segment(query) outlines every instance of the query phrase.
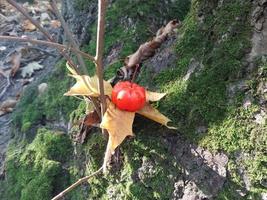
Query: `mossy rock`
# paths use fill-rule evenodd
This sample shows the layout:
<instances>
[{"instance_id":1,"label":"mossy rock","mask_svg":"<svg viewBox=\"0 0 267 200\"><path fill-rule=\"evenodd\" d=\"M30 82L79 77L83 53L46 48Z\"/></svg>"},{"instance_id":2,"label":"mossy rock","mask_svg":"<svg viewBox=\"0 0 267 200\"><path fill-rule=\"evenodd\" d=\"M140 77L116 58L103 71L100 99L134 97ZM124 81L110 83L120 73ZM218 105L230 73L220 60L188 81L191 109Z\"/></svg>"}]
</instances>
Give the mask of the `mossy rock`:
<instances>
[{"instance_id":1,"label":"mossy rock","mask_svg":"<svg viewBox=\"0 0 267 200\"><path fill-rule=\"evenodd\" d=\"M2 183L5 190L5 194L4 199L9 199L34 200L38 199L43 200L49 200L58 192L65 188L68 183L68 173L63 168L63 164L66 163L73 153L71 142L67 135L58 132L50 131L46 129L40 129L36 135L36 137L30 145L22 141L19 143L13 143L9 145L6 167L6 180Z\"/></svg>"},{"instance_id":2,"label":"mossy rock","mask_svg":"<svg viewBox=\"0 0 267 200\"><path fill-rule=\"evenodd\" d=\"M29 138L34 138L34 134L28 134L32 132L31 129L39 125L46 125L47 122L58 122L63 120L68 121L70 113L77 107L78 101L71 97L67 97L63 95L66 93L74 82L74 80L67 76L67 70L65 65L65 61L59 61L52 72L48 74L42 79L38 81L39 82L28 87L26 92L23 94L16 108L16 110L13 114L13 123L16 127L18 129L24 133L27 133ZM41 95L38 94L38 89L37 84L45 81L48 85L47 90ZM35 132L35 130L32 131Z\"/></svg>"}]
</instances>

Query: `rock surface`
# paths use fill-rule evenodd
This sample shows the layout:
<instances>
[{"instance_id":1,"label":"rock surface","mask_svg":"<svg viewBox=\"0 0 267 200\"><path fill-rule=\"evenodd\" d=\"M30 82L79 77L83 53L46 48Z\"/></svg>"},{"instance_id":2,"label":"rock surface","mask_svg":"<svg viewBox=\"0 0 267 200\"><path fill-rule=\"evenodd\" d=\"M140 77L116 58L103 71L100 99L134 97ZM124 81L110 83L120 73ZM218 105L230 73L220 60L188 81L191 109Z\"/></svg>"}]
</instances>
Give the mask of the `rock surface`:
<instances>
[{"instance_id":1,"label":"rock surface","mask_svg":"<svg viewBox=\"0 0 267 200\"><path fill-rule=\"evenodd\" d=\"M5 41L0 41L1 50L0 57L0 69L6 73L12 83L7 89L7 80L4 76L0 74L0 89L1 93L6 87L6 92L0 97L0 104L8 99L19 99L28 84L33 85L38 83L38 79L51 71L53 66L58 59L58 53L53 48L49 48L45 46L35 46L25 43L20 43ZM23 31L23 22L25 22L25 18L6 3L1 2L0 6L3 6L1 17L0 31L0 35L21 36L39 39L44 39L44 36L38 31ZM4 170L5 156L9 142L11 138L11 127L12 121L11 114L0 116L0 177L4 178ZM35 73L33 78L24 78L21 74L21 70L22 68L33 61L37 61L44 66L45 70L36 72ZM28 12L36 11L36 15L41 17L41 21L50 18L47 12L48 12L47 1L43 1L38 4L36 4L32 7L27 7L28 3L24 4L28 10ZM22 54L20 62L20 67L14 77L10 77L9 73L13 65L8 61L13 53L20 49ZM48 24L48 29L51 34L54 34L55 38L59 36L59 28L52 28ZM38 13L38 9L43 9L43 13Z\"/></svg>"}]
</instances>

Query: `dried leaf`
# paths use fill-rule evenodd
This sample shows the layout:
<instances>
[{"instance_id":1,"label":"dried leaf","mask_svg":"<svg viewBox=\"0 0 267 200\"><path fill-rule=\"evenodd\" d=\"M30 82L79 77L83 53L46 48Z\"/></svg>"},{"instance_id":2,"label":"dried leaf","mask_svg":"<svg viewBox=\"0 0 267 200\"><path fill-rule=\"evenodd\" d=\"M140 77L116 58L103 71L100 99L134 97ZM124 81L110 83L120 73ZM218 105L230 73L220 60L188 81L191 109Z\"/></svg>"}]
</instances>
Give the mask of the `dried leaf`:
<instances>
[{"instance_id":1,"label":"dried leaf","mask_svg":"<svg viewBox=\"0 0 267 200\"><path fill-rule=\"evenodd\" d=\"M31 32L31 31L35 31L36 29L35 25L34 25L29 21L31 20L25 20L22 25L22 26L25 32L26 31Z\"/></svg>"},{"instance_id":2,"label":"dried leaf","mask_svg":"<svg viewBox=\"0 0 267 200\"><path fill-rule=\"evenodd\" d=\"M135 116L135 112L129 112L120 110L112 103L110 103L108 108L104 116L100 125L100 127L108 130L109 134L109 147L112 152L116 149L116 147L120 145L127 136L133 136L132 127L133 121Z\"/></svg>"},{"instance_id":3,"label":"dried leaf","mask_svg":"<svg viewBox=\"0 0 267 200\"><path fill-rule=\"evenodd\" d=\"M61 25L60 21L56 20L51 20L51 27L53 28L57 28L61 27Z\"/></svg>"},{"instance_id":4,"label":"dried leaf","mask_svg":"<svg viewBox=\"0 0 267 200\"><path fill-rule=\"evenodd\" d=\"M37 62L33 62L31 63L30 63L26 66L22 68L22 70L21 74L23 78L27 77L27 76L31 77L34 72L34 71L38 70L43 69L43 65L41 65Z\"/></svg>"},{"instance_id":5,"label":"dried leaf","mask_svg":"<svg viewBox=\"0 0 267 200\"><path fill-rule=\"evenodd\" d=\"M12 67L11 68L11 72L10 72L12 77L13 77L15 76L17 72L20 67L21 59L22 56L20 51L15 53L14 53L11 58Z\"/></svg>"},{"instance_id":6,"label":"dried leaf","mask_svg":"<svg viewBox=\"0 0 267 200\"><path fill-rule=\"evenodd\" d=\"M97 76L91 77L85 75L79 76L81 75L70 75L75 78L77 82L76 83L68 92L63 95L69 96L84 95L88 95L93 97L97 97L101 94L100 93L98 89L98 78ZM104 81L104 89L105 95L111 96L112 88L112 87L109 82Z\"/></svg>"},{"instance_id":7,"label":"dried leaf","mask_svg":"<svg viewBox=\"0 0 267 200\"><path fill-rule=\"evenodd\" d=\"M152 101L153 102L158 101L163 98L166 94L167 93L160 93L148 91L146 91L146 97L147 101Z\"/></svg>"},{"instance_id":8,"label":"dried leaf","mask_svg":"<svg viewBox=\"0 0 267 200\"><path fill-rule=\"evenodd\" d=\"M156 109L152 107L149 103L146 103L146 104L141 110L137 111L137 113L146 117L163 125L164 125L170 129L176 129L175 127L171 127L167 125L171 120L162 114Z\"/></svg>"},{"instance_id":9,"label":"dried leaf","mask_svg":"<svg viewBox=\"0 0 267 200\"><path fill-rule=\"evenodd\" d=\"M13 111L13 109L16 105L18 101L14 99L8 99L3 102L2 103L0 106L0 116L1 116L8 113Z\"/></svg>"},{"instance_id":10,"label":"dried leaf","mask_svg":"<svg viewBox=\"0 0 267 200\"><path fill-rule=\"evenodd\" d=\"M166 26L161 28L158 32L156 36L152 40L145 43L141 45L140 46L136 52L126 57L124 61L124 66L120 68L117 72L117 75L111 79L111 83L114 85L120 80L129 80L129 77L132 77L134 73L136 65L143 63L146 60L151 57L156 53L156 49L158 49L173 31L175 29L181 26L181 22L178 20L171 20ZM132 68L131 70L129 69Z\"/></svg>"},{"instance_id":11,"label":"dried leaf","mask_svg":"<svg viewBox=\"0 0 267 200\"><path fill-rule=\"evenodd\" d=\"M95 110L87 114L84 120L84 124L87 126L92 126L92 125L100 123L100 119L96 111Z\"/></svg>"}]
</instances>

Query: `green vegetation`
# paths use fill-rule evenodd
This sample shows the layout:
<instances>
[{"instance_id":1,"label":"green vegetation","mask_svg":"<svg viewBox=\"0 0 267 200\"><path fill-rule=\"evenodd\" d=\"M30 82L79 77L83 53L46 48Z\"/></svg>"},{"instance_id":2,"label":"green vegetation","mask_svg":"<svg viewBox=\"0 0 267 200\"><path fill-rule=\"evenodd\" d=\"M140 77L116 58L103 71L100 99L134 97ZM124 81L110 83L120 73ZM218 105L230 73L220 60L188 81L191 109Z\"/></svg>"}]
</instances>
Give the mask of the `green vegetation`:
<instances>
[{"instance_id":1,"label":"green vegetation","mask_svg":"<svg viewBox=\"0 0 267 200\"><path fill-rule=\"evenodd\" d=\"M200 10L208 9L196 1L194 1L191 12L184 22L184 26L181 31L185 34L178 42L177 47L177 51L181 59L179 59L176 67L165 71L156 76L155 81L161 89L170 93L160 107L168 113L172 113L175 123L180 123L180 128L188 135L190 131L190 138L198 140L198 136L195 132L196 127L202 125L208 125L211 123L222 120L225 116L226 111L229 105L227 99L227 85L237 79L238 73L242 66L242 59L245 53L244 48L248 48L250 43L249 40L250 30L246 20L235 21L237 17L245 17L249 14L250 8L250 2L244 3L236 1L229 3L225 3L216 11L216 15L208 14L204 16L204 22L201 24L198 23L197 15ZM194 64L195 59L196 71L198 72L193 74L188 81L183 81L189 66ZM233 26L235 33L228 33L227 29ZM223 39L222 39L225 34L229 35ZM213 24L214 20L219 22ZM224 14L226 16L221 19ZM247 47L244 46L246 43Z\"/></svg>"},{"instance_id":2,"label":"green vegetation","mask_svg":"<svg viewBox=\"0 0 267 200\"><path fill-rule=\"evenodd\" d=\"M238 91L231 97L228 90L230 84L234 84L239 80L245 77L242 63L245 55L250 47L250 38L251 30L248 18L250 13L251 6L251 2L231 1L225 2L215 10L212 10L212 3L208 4L198 1L193 1L191 11L184 22L184 26L181 31L184 35L178 42L176 48L180 58L176 66L157 75L153 81L156 82L158 87L169 94L164 101L160 101L160 109L167 113L182 133L196 143L215 151L221 150L225 152L229 155L230 161L229 168L232 180L217 199L231 199L235 196L237 186L244 186L244 182L237 170L237 166L244 168L247 172L251 183L251 192L244 198L252 197L258 199L260 192L267 191L261 183L267 178L265 165L267 157L264 153L267 141L266 134L266 123L263 125L256 124L253 116L260 111L259 101L257 97L256 89L262 80L258 75L258 71L252 73L253 80L258 80L247 84L247 89L254 98L252 105L247 108L243 107L244 93ZM196 70L191 76L189 80L184 79L188 69L195 64ZM207 127L207 133L198 133L197 128L202 126ZM236 161L238 153L249 157L244 157L241 163ZM259 67L262 72L267 67Z\"/></svg>"},{"instance_id":3,"label":"green vegetation","mask_svg":"<svg viewBox=\"0 0 267 200\"><path fill-rule=\"evenodd\" d=\"M185 19L180 32L181 36L175 47L179 58L173 67L151 77L151 73L148 68L143 71L141 79L144 85L153 83L153 88L169 93L164 100L157 104L158 108L172 119L174 124L182 134L194 143L214 151L224 151L229 157L228 169L230 173L230 178L218 196L218 200L242 199L237 190L246 186L238 169L244 169L251 183L251 190L243 199L258 199L261 192L266 191L262 183L266 180L266 166L267 159L265 151L267 141L266 130L266 123L261 125L256 123L254 117L260 110L259 98L261 94L258 89L259 85L266 81L267 71L266 62L262 62L258 70L250 74L252 81L245 81L246 87L246 92L237 91L230 95L228 89L238 81L246 78L243 62L246 54L250 48L250 41L251 29L249 22L249 17L252 5L251 1L225 1L218 7L216 1L205 1L193 0L189 14ZM67 78L64 63L60 63L51 77L44 79L48 84L48 90L42 96L38 96L36 87L29 89L19 104L19 108L14 115L14 121L16 126L20 131L25 132L27 141L14 142L10 145L7 166L7 184L0 183L5 188L8 199L47 199L66 186L69 182L73 182L85 174L90 174L95 171L101 166L106 145L106 141L100 133L93 130L84 145L76 144L76 153L73 157L71 144L67 136L42 129L38 133L34 140L29 144L29 133L32 127L40 124L44 125L48 121L58 121L62 115L66 119L76 121L85 114L86 105L63 95L68 89L72 82ZM164 141L163 133L172 134L152 122L137 121L138 127L134 127L136 137L123 143L120 150L123 162L120 170L105 176L100 176L90 179L89 195L81 186L69 194L69 198L73 200L88 199L111 199L115 197L119 199L170 199L175 181L175 177L179 176L181 172L180 165L176 161ZM107 24L105 52L107 56L113 48L122 48L118 57L122 58L134 52L149 36L168 20L175 18L183 19L189 8L189 1L178 0L167 6L164 1L157 0L145 1L131 1L117 0L112 3L107 12ZM83 48L93 54L95 50L96 27L89 29L92 37L90 43ZM105 78L110 78L123 63L119 61L106 69ZM88 3L97 2L90 0L76 0L77 6L84 9ZM245 94L250 94L252 98L251 105L246 108L243 104ZM187 81L184 77L191 66L195 71ZM198 127L207 127L207 131L203 133L198 131ZM88 63L90 73L94 74L94 66ZM62 170L62 163L67 165L66 171ZM146 166L151 170L143 170L140 166ZM74 127L73 134L77 132Z\"/></svg>"},{"instance_id":4,"label":"green vegetation","mask_svg":"<svg viewBox=\"0 0 267 200\"><path fill-rule=\"evenodd\" d=\"M16 111L13 116L14 122L17 128L24 132L29 132L30 129L38 124L46 125L44 124L48 121L56 121L67 120L69 119L69 114L77 107L78 103L76 99L69 97L63 96L64 93L67 92L71 85L73 84L74 80L73 80L67 76L67 71L65 66L65 62L61 61L54 67L56 68L49 77L48 76L40 81L48 83L48 88L43 95L38 95L38 89L36 85L32 86L24 93L18 105L17 113Z\"/></svg>"},{"instance_id":5,"label":"green vegetation","mask_svg":"<svg viewBox=\"0 0 267 200\"><path fill-rule=\"evenodd\" d=\"M4 188L5 188L5 196L0 199L18 200L16 199L25 200L49 200L56 193L62 190L68 183L68 174L63 170L62 165L64 163L69 159L72 154L72 149L71 142L67 135L65 135L59 132L54 132L44 129L39 129L37 134L32 143L28 145L24 142L16 143L12 143L9 147L6 166L7 172Z\"/></svg>"},{"instance_id":6,"label":"green vegetation","mask_svg":"<svg viewBox=\"0 0 267 200\"><path fill-rule=\"evenodd\" d=\"M190 7L190 0L176 0L171 3L159 0L151 0L147 1L137 0L128 1L122 0L115 1L108 7L106 17L107 24L105 38L105 53L107 54L111 53L111 50L117 49L120 60L116 60L116 62L110 66L109 65L105 71L105 79L108 79L115 75L116 70L122 66L125 57L133 53L138 49L139 45L147 41L147 39L155 35L157 30L167 22L172 19L178 19L183 20ZM84 47L84 50L92 54L95 54L96 44L96 24L89 29L91 37L90 43ZM89 70L92 75L94 72L94 65L88 61ZM86 4L90 2L94 2L96 1L84 0L78 0L77 4L81 5L83 1Z\"/></svg>"},{"instance_id":7,"label":"green vegetation","mask_svg":"<svg viewBox=\"0 0 267 200\"><path fill-rule=\"evenodd\" d=\"M114 173L112 172L105 176L99 176L89 180L90 186L89 190L90 194L89 196L85 194L82 198L80 189L71 193L72 198L79 196L82 199L110 199L114 198L125 199L169 199L172 195L175 178L181 171L179 167L169 151L168 146L163 144L162 133L157 133L154 125L150 125L149 129L138 131L137 137L133 140L128 140L122 145L121 152L123 156L123 163L120 170L114 168ZM80 158L84 156L89 158L86 170L86 174L90 174L98 169L102 165L104 152L106 147L106 142L101 133L91 133L87 143L80 147L78 147L80 154L74 162L74 167L78 172L80 166L82 171L83 169ZM143 162L144 168L140 168ZM161 186L164 181L164 187Z\"/></svg>"}]
</instances>

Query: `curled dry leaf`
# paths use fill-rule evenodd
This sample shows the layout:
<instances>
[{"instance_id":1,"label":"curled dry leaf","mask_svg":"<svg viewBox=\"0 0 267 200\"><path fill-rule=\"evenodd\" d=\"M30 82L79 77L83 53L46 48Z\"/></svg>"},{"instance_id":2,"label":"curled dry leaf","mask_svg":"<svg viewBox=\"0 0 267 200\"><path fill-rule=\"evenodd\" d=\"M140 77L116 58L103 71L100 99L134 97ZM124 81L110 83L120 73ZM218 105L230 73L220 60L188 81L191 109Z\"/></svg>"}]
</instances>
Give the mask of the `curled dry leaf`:
<instances>
[{"instance_id":1,"label":"curled dry leaf","mask_svg":"<svg viewBox=\"0 0 267 200\"><path fill-rule=\"evenodd\" d=\"M108 130L109 134L109 138L108 147L111 152L115 152L114 151L118 145L119 146L127 136L133 136L132 127L135 115L135 113L133 112L129 112L120 110L112 103L110 103L108 108L104 116L100 125L100 127Z\"/></svg>"},{"instance_id":2,"label":"curled dry leaf","mask_svg":"<svg viewBox=\"0 0 267 200\"><path fill-rule=\"evenodd\" d=\"M14 99L8 99L3 102L2 103L0 106L0 116L1 116L7 113L12 112L14 107L15 107L18 101Z\"/></svg>"},{"instance_id":3,"label":"curled dry leaf","mask_svg":"<svg viewBox=\"0 0 267 200\"><path fill-rule=\"evenodd\" d=\"M141 110L137 111L137 113L146 117L163 125L164 125L170 129L175 129L177 128L173 127L167 125L171 120L162 114L156 109L152 107L149 103L146 103L146 104Z\"/></svg>"},{"instance_id":4,"label":"curled dry leaf","mask_svg":"<svg viewBox=\"0 0 267 200\"><path fill-rule=\"evenodd\" d=\"M36 29L35 25L30 22L30 20L25 20L22 25L22 26L25 32L26 31L31 32L36 30Z\"/></svg>"},{"instance_id":5,"label":"curled dry leaf","mask_svg":"<svg viewBox=\"0 0 267 200\"><path fill-rule=\"evenodd\" d=\"M57 28L61 27L61 25L60 21L56 20L51 20L51 24L50 22L52 28Z\"/></svg>"},{"instance_id":6,"label":"curled dry leaf","mask_svg":"<svg viewBox=\"0 0 267 200\"><path fill-rule=\"evenodd\" d=\"M20 67L21 59L22 55L20 51L18 51L14 53L11 58L12 67L11 68L11 72L10 72L12 77L13 77L15 76L17 72Z\"/></svg>"},{"instance_id":7,"label":"curled dry leaf","mask_svg":"<svg viewBox=\"0 0 267 200\"><path fill-rule=\"evenodd\" d=\"M86 75L79 76L81 75L70 75L77 80L76 84L66 93L63 95L70 96L77 96L75 95L87 96L98 97L100 94L98 87L98 76L90 77ZM112 87L109 82L104 81L104 87L105 95L111 96L112 91Z\"/></svg>"},{"instance_id":8,"label":"curled dry leaf","mask_svg":"<svg viewBox=\"0 0 267 200\"><path fill-rule=\"evenodd\" d=\"M87 114L84 120L84 124L87 126L94 126L92 125L96 124L100 123L100 119L96 111L94 110Z\"/></svg>"},{"instance_id":9,"label":"curled dry leaf","mask_svg":"<svg viewBox=\"0 0 267 200\"><path fill-rule=\"evenodd\" d=\"M153 102L161 100L165 95L166 97L166 93L160 93L148 91L146 91L146 100L148 101L152 101Z\"/></svg>"},{"instance_id":10,"label":"curled dry leaf","mask_svg":"<svg viewBox=\"0 0 267 200\"><path fill-rule=\"evenodd\" d=\"M174 32L174 29L181 27L181 22L178 20L172 20L165 26L158 30L157 34L152 40L145 43L141 45L140 46L136 52L126 57L124 61L124 66L120 68L117 72L117 75L111 79L111 82L114 86L118 80L129 80L131 76L132 77L135 70L137 66L146 60L154 55L156 51L163 43L168 37L170 35Z\"/></svg>"}]
</instances>

